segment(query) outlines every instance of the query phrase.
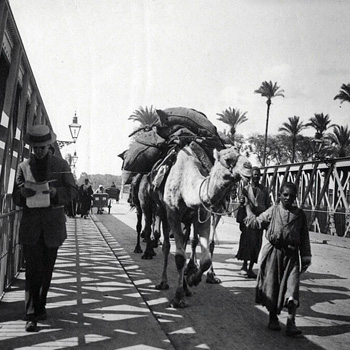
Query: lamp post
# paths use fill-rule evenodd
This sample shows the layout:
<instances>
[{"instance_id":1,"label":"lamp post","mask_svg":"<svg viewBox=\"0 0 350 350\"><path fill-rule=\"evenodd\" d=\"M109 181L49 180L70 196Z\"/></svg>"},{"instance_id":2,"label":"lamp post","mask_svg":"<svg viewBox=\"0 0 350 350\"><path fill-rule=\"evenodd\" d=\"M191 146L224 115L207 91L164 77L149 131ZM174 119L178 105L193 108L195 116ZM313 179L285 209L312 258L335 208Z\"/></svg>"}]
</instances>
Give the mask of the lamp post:
<instances>
[{"instance_id":1,"label":"lamp post","mask_svg":"<svg viewBox=\"0 0 350 350\"><path fill-rule=\"evenodd\" d=\"M75 166L77 162L78 158L76 151L75 150L72 156L69 152L66 156L65 159L68 163L70 167L73 174L75 175Z\"/></svg>"},{"instance_id":2,"label":"lamp post","mask_svg":"<svg viewBox=\"0 0 350 350\"><path fill-rule=\"evenodd\" d=\"M76 143L81 127L81 126L82 125L78 124L78 118L76 115L76 111L72 122L69 126L70 131L73 141L65 141L57 140L57 145L58 143L59 148L61 148L67 145L74 143Z\"/></svg>"},{"instance_id":3,"label":"lamp post","mask_svg":"<svg viewBox=\"0 0 350 350\"><path fill-rule=\"evenodd\" d=\"M74 168L76 163L78 159L78 157L76 152L75 150L73 155L69 153L67 155L66 153L65 159L68 163L70 166L70 167Z\"/></svg>"},{"instance_id":4,"label":"lamp post","mask_svg":"<svg viewBox=\"0 0 350 350\"><path fill-rule=\"evenodd\" d=\"M71 156L72 163L72 167L74 167L74 169L77 162L78 158L76 151L74 151L74 153L72 157Z\"/></svg>"},{"instance_id":5,"label":"lamp post","mask_svg":"<svg viewBox=\"0 0 350 350\"><path fill-rule=\"evenodd\" d=\"M77 162L78 158L78 157L75 150L73 155L69 154L71 153L66 154L65 159L68 163L70 167L75 181L78 179L76 179L75 166ZM76 206L77 208L76 200L74 199L70 201L67 206L67 215L72 218L74 218L76 214Z\"/></svg>"}]
</instances>

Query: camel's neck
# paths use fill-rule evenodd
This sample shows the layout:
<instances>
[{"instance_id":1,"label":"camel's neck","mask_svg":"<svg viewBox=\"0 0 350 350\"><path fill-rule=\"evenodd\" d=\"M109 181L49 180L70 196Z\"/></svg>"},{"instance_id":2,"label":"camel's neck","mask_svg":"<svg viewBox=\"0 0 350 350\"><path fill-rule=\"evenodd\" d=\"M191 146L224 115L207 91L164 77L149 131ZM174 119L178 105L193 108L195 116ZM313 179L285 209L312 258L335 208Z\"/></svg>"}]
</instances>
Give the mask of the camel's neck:
<instances>
[{"instance_id":1,"label":"camel's neck","mask_svg":"<svg viewBox=\"0 0 350 350\"><path fill-rule=\"evenodd\" d=\"M228 169L224 168L221 164L215 164L210 173L210 174L201 185L200 195L203 202L208 205L215 205L222 200L225 196L233 181L230 173Z\"/></svg>"}]
</instances>

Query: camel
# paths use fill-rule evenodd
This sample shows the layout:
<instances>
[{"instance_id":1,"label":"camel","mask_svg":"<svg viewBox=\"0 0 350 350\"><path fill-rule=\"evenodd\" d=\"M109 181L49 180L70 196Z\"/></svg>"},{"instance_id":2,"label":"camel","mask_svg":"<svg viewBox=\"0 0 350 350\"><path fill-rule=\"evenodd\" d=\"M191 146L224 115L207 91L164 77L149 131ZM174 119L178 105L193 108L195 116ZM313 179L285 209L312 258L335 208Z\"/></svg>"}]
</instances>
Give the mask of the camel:
<instances>
[{"instance_id":1,"label":"camel","mask_svg":"<svg viewBox=\"0 0 350 350\"><path fill-rule=\"evenodd\" d=\"M137 219L136 229L137 235L137 241L134 252L139 253L143 253L141 246L140 240L142 236L146 242L146 248L144 254L142 255L142 259L152 259L155 254L154 249L157 247L159 236L152 234L152 227L154 219L154 214L156 210L155 204L152 199L151 190L151 173L147 174L137 174L132 181L132 202L136 209ZM144 226L142 231L142 219L144 216Z\"/></svg>"},{"instance_id":2,"label":"camel","mask_svg":"<svg viewBox=\"0 0 350 350\"><path fill-rule=\"evenodd\" d=\"M247 158L239 154L237 149L233 147L219 151L214 149L213 154L215 162L211 169L209 174L202 162L202 157L198 151L199 146L194 142L179 151L176 161L170 170L164 184L162 204L165 211L170 231L174 234L176 247L175 258L176 267L178 272L178 282L175 296L170 305L176 308L187 307L185 296L187 289L186 283L191 287L199 285L203 273L209 269L212 264L209 243L211 215L205 208L218 207L234 183L238 182L241 178L246 179L251 176L251 165ZM199 268L189 271L184 282L184 271L186 260L185 246L186 236L181 223L193 225L194 232L198 235L201 248L201 256ZM159 289L169 289L167 278L167 265L170 248L169 237L169 230L163 232L164 236L163 248L164 258L164 263L161 281L155 288Z\"/></svg>"},{"instance_id":3,"label":"camel","mask_svg":"<svg viewBox=\"0 0 350 350\"><path fill-rule=\"evenodd\" d=\"M229 190L228 194L222 203L221 202L219 208L208 209L209 212L211 212L211 221L209 241L209 249L212 262L215 245L216 229L220 221L222 216L229 214L228 208L231 198L236 198L236 183L234 183L231 190ZM187 275L187 271L193 269L198 269L197 259L196 254L196 249L198 245L199 241L198 235L194 234L194 236L191 242L191 255L186 267L185 271L185 275ZM220 284L221 280L216 276L214 269L213 262L207 272L206 283L213 284Z\"/></svg>"}]
</instances>

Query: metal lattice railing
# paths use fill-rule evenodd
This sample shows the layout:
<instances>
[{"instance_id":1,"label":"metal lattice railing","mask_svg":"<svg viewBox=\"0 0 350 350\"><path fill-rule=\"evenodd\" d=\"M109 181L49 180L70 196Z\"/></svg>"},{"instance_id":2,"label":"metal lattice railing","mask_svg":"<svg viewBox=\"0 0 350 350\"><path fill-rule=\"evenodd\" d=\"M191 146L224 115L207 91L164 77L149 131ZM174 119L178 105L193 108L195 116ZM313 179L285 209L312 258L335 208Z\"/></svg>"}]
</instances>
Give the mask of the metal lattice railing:
<instances>
[{"instance_id":1,"label":"metal lattice railing","mask_svg":"<svg viewBox=\"0 0 350 350\"><path fill-rule=\"evenodd\" d=\"M0 215L0 300L7 289L15 279L23 265L22 247L19 243L19 225L22 214L22 210L9 210L11 211L1 214ZM3 210L7 208L11 208L11 196L8 195L3 198Z\"/></svg>"},{"instance_id":2,"label":"metal lattice railing","mask_svg":"<svg viewBox=\"0 0 350 350\"><path fill-rule=\"evenodd\" d=\"M345 158L331 159L300 163L270 166L261 169L263 175L262 179L262 183L268 187L272 203L278 202L278 195L281 187L284 182L292 182L296 184L298 189L297 205L305 211L312 231L344 237L350 237L350 157L343 157ZM231 203L233 207L237 206L237 198Z\"/></svg>"}]
</instances>

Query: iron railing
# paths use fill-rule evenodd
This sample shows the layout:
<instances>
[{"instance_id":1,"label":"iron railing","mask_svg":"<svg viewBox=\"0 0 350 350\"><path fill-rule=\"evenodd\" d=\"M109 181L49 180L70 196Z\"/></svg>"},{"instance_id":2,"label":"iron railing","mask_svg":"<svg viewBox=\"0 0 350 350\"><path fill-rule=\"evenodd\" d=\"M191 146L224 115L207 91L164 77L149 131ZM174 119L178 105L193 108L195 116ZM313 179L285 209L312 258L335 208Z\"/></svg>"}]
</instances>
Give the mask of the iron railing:
<instances>
[{"instance_id":1,"label":"iron railing","mask_svg":"<svg viewBox=\"0 0 350 350\"><path fill-rule=\"evenodd\" d=\"M284 182L292 182L296 184L298 189L297 205L305 211L310 225L309 229L316 232L346 237L350 237L350 157L321 160L299 163L269 166L261 169L262 173L262 183L268 187L271 200L273 204L277 203L280 189ZM239 196L237 196L235 200L231 202L231 207L236 209Z\"/></svg>"},{"instance_id":2,"label":"iron railing","mask_svg":"<svg viewBox=\"0 0 350 350\"><path fill-rule=\"evenodd\" d=\"M15 210L13 205L11 195L5 195L2 202L3 206L3 212L0 216L0 301L3 296L7 288L8 289L20 271L24 264L23 259L22 249L19 243L19 225L22 214L22 210Z\"/></svg>"}]
</instances>

